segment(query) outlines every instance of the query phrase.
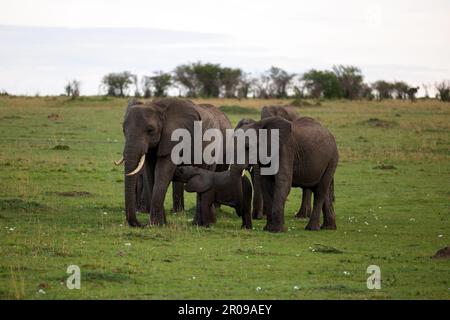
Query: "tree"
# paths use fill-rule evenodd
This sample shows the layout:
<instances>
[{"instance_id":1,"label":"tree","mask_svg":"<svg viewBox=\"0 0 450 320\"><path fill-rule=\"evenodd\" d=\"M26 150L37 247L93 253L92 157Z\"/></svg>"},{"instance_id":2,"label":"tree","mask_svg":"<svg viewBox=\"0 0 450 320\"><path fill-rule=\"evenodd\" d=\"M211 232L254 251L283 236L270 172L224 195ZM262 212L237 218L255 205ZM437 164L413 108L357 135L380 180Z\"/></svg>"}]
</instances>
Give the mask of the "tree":
<instances>
[{"instance_id":1,"label":"tree","mask_svg":"<svg viewBox=\"0 0 450 320\"><path fill-rule=\"evenodd\" d=\"M362 89L363 83L363 76L361 71L358 67L350 66L339 65L337 66L333 66L333 71L341 85L342 95L343 98L352 100L358 98Z\"/></svg>"},{"instance_id":2,"label":"tree","mask_svg":"<svg viewBox=\"0 0 450 320\"><path fill-rule=\"evenodd\" d=\"M255 98L266 99L268 99L274 96L275 92L274 87L271 81L270 77L267 73L263 73L257 78L253 78L251 81L252 86L253 90L253 94Z\"/></svg>"},{"instance_id":3,"label":"tree","mask_svg":"<svg viewBox=\"0 0 450 320\"><path fill-rule=\"evenodd\" d=\"M194 73L197 80L200 85L200 96L207 98L214 97L218 97L220 93L221 77L221 73L222 69L219 64L205 63L198 62L198 63L193 64Z\"/></svg>"},{"instance_id":4,"label":"tree","mask_svg":"<svg viewBox=\"0 0 450 320\"><path fill-rule=\"evenodd\" d=\"M163 97L167 96L167 91L170 86L171 86L172 82L172 78L171 74L167 73L162 72L164 71L157 71L159 72L154 72L154 75L149 78L152 86L154 90L154 96L157 97Z\"/></svg>"},{"instance_id":5,"label":"tree","mask_svg":"<svg viewBox=\"0 0 450 320\"><path fill-rule=\"evenodd\" d=\"M152 95L152 82L151 77L147 76L143 76L141 81L142 83L143 97L146 99L150 98Z\"/></svg>"},{"instance_id":6,"label":"tree","mask_svg":"<svg viewBox=\"0 0 450 320\"><path fill-rule=\"evenodd\" d=\"M341 85L335 73L328 71L323 71L312 69L304 74L302 78L305 88L308 92L311 97L316 99L322 97L328 99L342 98L342 90Z\"/></svg>"},{"instance_id":7,"label":"tree","mask_svg":"<svg viewBox=\"0 0 450 320\"><path fill-rule=\"evenodd\" d=\"M71 80L70 82L69 80L64 89L67 96L71 97L74 99L80 95L80 90L81 82L77 80Z\"/></svg>"},{"instance_id":8,"label":"tree","mask_svg":"<svg viewBox=\"0 0 450 320\"><path fill-rule=\"evenodd\" d=\"M372 86L377 92L377 98L380 100L387 99L391 99L392 97L392 93L394 89L393 84L383 80L379 80L372 84Z\"/></svg>"},{"instance_id":9,"label":"tree","mask_svg":"<svg viewBox=\"0 0 450 320\"><path fill-rule=\"evenodd\" d=\"M239 80L239 82L237 88L237 97L240 99L244 98L248 98L248 96L250 92L252 84L252 82L248 74L242 74Z\"/></svg>"},{"instance_id":10,"label":"tree","mask_svg":"<svg viewBox=\"0 0 450 320\"><path fill-rule=\"evenodd\" d=\"M243 85L242 76L243 78L243 73L241 69L236 68L223 67L220 72L220 78L221 86L223 86L224 92L224 96L227 98L233 98L239 95L238 91L239 85ZM241 89L242 91L242 86Z\"/></svg>"},{"instance_id":11,"label":"tree","mask_svg":"<svg viewBox=\"0 0 450 320\"><path fill-rule=\"evenodd\" d=\"M176 67L174 71L174 80L187 90L186 97L197 97L199 93L199 87L200 87L194 68L193 64L187 64L181 65Z\"/></svg>"},{"instance_id":12,"label":"tree","mask_svg":"<svg viewBox=\"0 0 450 320\"><path fill-rule=\"evenodd\" d=\"M397 81L392 84L392 89L395 94L395 98L398 99L407 99L408 97L408 93L409 85L403 81Z\"/></svg>"},{"instance_id":13,"label":"tree","mask_svg":"<svg viewBox=\"0 0 450 320\"><path fill-rule=\"evenodd\" d=\"M442 101L450 101L450 81L443 81L438 83L437 84L436 82L435 87L438 92L438 98Z\"/></svg>"},{"instance_id":14,"label":"tree","mask_svg":"<svg viewBox=\"0 0 450 320\"><path fill-rule=\"evenodd\" d=\"M416 100L416 95L419 89L419 87L409 87L407 90L407 95L411 102L415 102Z\"/></svg>"},{"instance_id":15,"label":"tree","mask_svg":"<svg viewBox=\"0 0 450 320\"><path fill-rule=\"evenodd\" d=\"M134 97L139 98L141 97L141 94L139 90L138 76L134 74L131 77L133 83L135 87Z\"/></svg>"},{"instance_id":16,"label":"tree","mask_svg":"<svg viewBox=\"0 0 450 320\"><path fill-rule=\"evenodd\" d=\"M133 84L133 74L128 71L124 71L119 73L110 73L104 76L102 80L102 84L107 91L107 95L114 96L125 97L130 85Z\"/></svg>"},{"instance_id":17,"label":"tree","mask_svg":"<svg viewBox=\"0 0 450 320\"><path fill-rule=\"evenodd\" d=\"M280 68L272 66L267 72L269 76L272 83L276 99L277 98L285 98L288 96L287 91L288 86L292 79L294 78L295 74L291 74Z\"/></svg>"}]
</instances>

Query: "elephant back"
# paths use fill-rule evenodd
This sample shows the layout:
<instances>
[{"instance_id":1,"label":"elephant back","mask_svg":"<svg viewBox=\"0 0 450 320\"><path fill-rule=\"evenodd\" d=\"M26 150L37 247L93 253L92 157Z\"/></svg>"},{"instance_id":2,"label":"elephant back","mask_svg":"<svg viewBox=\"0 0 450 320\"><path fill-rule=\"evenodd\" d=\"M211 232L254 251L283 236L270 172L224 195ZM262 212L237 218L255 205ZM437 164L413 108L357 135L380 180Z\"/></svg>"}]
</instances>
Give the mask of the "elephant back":
<instances>
[{"instance_id":1,"label":"elephant back","mask_svg":"<svg viewBox=\"0 0 450 320\"><path fill-rule=\"evenodd\" d=\"M284 119L292 122L299 118L297 111L294 107L288 106L264 106L261 110L261 119L270 118L268 117L278 116L284 118Z\"/></svg>"}]
</instances>

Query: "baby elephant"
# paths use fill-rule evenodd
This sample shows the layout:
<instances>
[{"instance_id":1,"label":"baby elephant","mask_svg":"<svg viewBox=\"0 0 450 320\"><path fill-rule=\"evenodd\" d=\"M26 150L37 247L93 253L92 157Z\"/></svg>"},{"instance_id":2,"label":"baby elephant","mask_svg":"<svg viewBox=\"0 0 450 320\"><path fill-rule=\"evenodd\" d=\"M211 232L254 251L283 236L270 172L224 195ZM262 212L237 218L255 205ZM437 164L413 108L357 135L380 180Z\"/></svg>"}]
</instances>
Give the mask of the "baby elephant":
<instances>
[{"instance_id":1,"label":"baby elephant","mask_svg":"<svg viewBox=\"0 0 450 320\"><path fill-rule=\"evenodd\" d=\"M215 216L214 203L225 205L234 208L238 216L242 217L243 222L242 226L248 229L252 228L251 213L252 187L250 181L244 174L244 166L232 165L228 171L216 172L210 171L196 167L190 166L177 167L175 174L175 178L179 181L186 182L185 190L189 192L197 192L199 195L201 210L208 210L206 214L210 215L209 221L215 222Z\"/></svg>"}]
</instances>

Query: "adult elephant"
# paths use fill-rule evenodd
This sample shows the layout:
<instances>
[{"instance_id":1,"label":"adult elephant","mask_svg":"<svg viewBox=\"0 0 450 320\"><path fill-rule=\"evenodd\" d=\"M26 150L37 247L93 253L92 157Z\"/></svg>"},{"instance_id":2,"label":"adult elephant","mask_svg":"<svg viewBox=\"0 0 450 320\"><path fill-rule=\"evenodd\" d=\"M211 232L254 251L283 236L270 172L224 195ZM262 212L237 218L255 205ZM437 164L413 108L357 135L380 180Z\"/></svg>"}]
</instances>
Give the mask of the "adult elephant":
<instances>
[{"instance_id":1,"label":"adult elephant","mask_svg":"<svg viewBox=\"0 0 450 320\"><path fill-rule=\"evenodd\" d=\"M336 229L335 215L333 205L334 196L333 179L338 162L338 152L336 143L332 134L318 122L311 118L303 117L290 122L280 117L269 117L253 123L244 124L240 127L245 131L251 129L257 130L262 129L279 129L279 148L278 152L279 162L278 172L272 175L260 175L261 189L263 200L263 209L267 219L265 230L275 232L284 231L284 206L291 187L298 187L310 189L314 195L314 203L310 219L306 227L307 230ZM324 221L320 227L320 213L324 211ZM271 165L258 163L261 168ZM267 144L272 151L270 144L270 138ZM258 146L262 143L258 139Z\"/></svg>"},{"instance_id":2,"label":"adult elephant","mask_svg":"<svg viewBox=\"0 0 450 320\"><path fill-rule=\"evenodd\" d=\"M150 173L147 168L146 165L137 176L136 187L136 211L148 213L150 212L151 194L151 186L149 185ZM184 183L172 181L172 212L176 213L184 211ZM124 119L126 117L130 108L136 105L141 105L144 103L133 98L128 104L125 114ZM123 164L123 156L121 160L113 162L117 165ZM165 104L160 102L160 106L165 109L166 105ZM158 102L158 99L153 101Z\"/></svg>"},{"instance_id":3,"label":"adult elephant","mask_svg":"<svg viewBox=\"0 0 450 320\"><path fill-rule=\"evenodd\" d=\"M260 174L259 166L256 165L251 172L252 181L254 190L253 202L252 217L255 219L262 219L264 215L263 206L263 201L261 189ZM261 119L265 119L270 117L277 116L281 117L291 122L299 118L299 115L295 107L289 106L264 106L261 110ZM311 203L312 191L307 188L302 188L302 199L300 208L296 214L296 218L306 218L310 216L311 212ZM245 124L254 123L255 121L248 119L243 119L238 124L236 128L238 128Z\"/></svg>"},{"instance_id":4,"label":"adult elephant","mask_svg":"<svg viewBox=\"0 0 450 320\"><path fill-rule=\"evenodd\" d=\"M171 140L172 132L177 129L185 129L190 133L191 145L194 149L194 121L201 121L203 134L205 130L213 128L221 129L216 110L206 106L196 105L190 101L172 98L165 98L146 103L133 103L126 113L123 125L125 140L125 145L123 153L125 172L125 208L127 221L130 226L141 226L136 217L136 197L137 175L145 167L148 174L148 182L150 198L150 224L166 224L166 218L163 205L168 186L172 180L177 165L172 162L171 155L172 149L180 142ZM195 220L200 225L208 224L207 212L197 210ZM215 170L216 165L202 163L197 166L210 170ZM191 163L194 163L194 153L191 152ZM207 144L203 141L203 147Z\"/></svg>"}]
</instances>

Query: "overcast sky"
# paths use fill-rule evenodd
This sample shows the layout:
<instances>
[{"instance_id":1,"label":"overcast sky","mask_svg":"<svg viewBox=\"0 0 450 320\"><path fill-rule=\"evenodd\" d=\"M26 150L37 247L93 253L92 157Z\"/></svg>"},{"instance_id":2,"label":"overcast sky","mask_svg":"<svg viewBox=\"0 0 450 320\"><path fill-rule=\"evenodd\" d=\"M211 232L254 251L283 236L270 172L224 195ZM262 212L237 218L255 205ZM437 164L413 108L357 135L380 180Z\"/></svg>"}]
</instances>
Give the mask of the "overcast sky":
<instances>
[{"instance_id":1,"label":"overcast sky","mask_svg":"<svg viewBox=\"0 0 450 320\"><path fill-rule=\"evenodd\" d=\"M79 0L75 1L55 0L0 0L0 88L15 94L62 94L65 81L75 78L82 81L82 94L98 94L101 77L107 72L128 70L143 76L157 70L171 71L178 64L198 61L220 63L227 66L238 67L255 74L274 65L300 74L312 68L329 68L335 64L352 64L360 67L369 82L380 79L391 80L404 80L415 86L450 78L450 1L446 0L347 0L335 1L317 0L313 1L297 0L228 0L224 1L200 0Z\"/></svg>"}]
</instances>

